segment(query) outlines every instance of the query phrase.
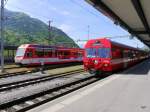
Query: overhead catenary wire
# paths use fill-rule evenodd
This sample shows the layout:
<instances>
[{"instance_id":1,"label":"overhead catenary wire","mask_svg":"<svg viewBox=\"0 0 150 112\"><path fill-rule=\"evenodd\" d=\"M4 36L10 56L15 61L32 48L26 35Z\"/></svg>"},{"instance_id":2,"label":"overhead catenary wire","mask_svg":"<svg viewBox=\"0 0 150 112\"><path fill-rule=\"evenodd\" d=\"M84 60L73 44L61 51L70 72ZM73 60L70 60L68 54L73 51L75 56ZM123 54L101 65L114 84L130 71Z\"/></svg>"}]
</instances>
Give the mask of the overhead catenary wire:
<instances>
[{"instance_id":1,"label":"overhead catenary wire","mask_svg":"<svg viewBox=\"0 0 150 112\"><path fill-rule=\"evenodd\" d=\"M122 38L126 38L133 39L132 35L118 35L114 36L102 36L109 39L111 39ZM88 41L88 39L82 40L78 39L77 42L82 41Z\"/></svg>"},{"instance_id":2,"label":"overhead catenary wire","mask_svg":"<svg viewBox=\"0 0 150 112\"><path fill-rule=\"evenodd\" d=\"M70 0L71 2L84 10L89 13L93 15L98 18L100 17L100 16L94 13L88 9L87 8L76 1L74 0Z\"/></svg>"}]
</instances>

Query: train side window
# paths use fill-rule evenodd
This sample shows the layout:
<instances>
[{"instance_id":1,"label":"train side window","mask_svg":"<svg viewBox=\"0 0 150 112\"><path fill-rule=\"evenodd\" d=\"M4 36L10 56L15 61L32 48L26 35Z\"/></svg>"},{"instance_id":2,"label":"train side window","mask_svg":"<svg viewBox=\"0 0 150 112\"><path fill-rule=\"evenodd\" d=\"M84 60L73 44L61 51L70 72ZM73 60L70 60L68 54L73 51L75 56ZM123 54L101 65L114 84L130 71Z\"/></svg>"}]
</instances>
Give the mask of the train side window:
<instances>
[{"instance_id":1,"label":"train side window","mask_svg":"<svg viewBox=\"0 0 150 112\"><path fill-rule=\"evenodd\" d=\"M58 52L57 49L54 53L55 55L53 56L57 57L58 56Z\"/></svg>"},{"instance_id":2,"label":"train side window","mask_svg":"<svg viewBox=\"0 0 150 112\"><path fill-rule=\"evenodd\" d=\"M133 56L135 59L136 55L136 51L133 52Z\"/></svg>"},{"instance_id":3,"label":"train side window","mask_svg":"<svg viewBox=\"0 0 150 112\"><path fill-rule=\"evenodd\" d=\"M45 51L44 52L44 56L48 56L49 54L49 52Z\"/></svg>"},{"instance_id":4,"label":"train side window","mask_svg":"<svg viewBox=\"0 0 150 112\"><path fill-rule=\"evenodd\" d=\"M61 51L57 51L57 57L61 57Z\"/></svg>"},{"instance_id":5,"label":"train side window","mask_svg":"<svg viewBox=\"0 0 150 112\"><path fill-rule=\"evenodd\" d=\"M68 52L64 52L64 56L69 56L70 53Z\"/></svg>"},{"instance_id":6,"label":"train side window","mask_svg":"<svg viewBox=\"0 0 150 112\"><path fill-rule=\"evenodd\" d=\"M82 57L82 52L79 52L78 55L78 57Z\"/></svg>"},{"instance_id":7,"label":"train side window","mask_svg":"<svg viewBox=\"0 0 150 112\"><path fill-rule=\"evenodd\" d=\"M122 58L123 56L123 50L122 49L114 48L112 50L112 57L113 59Z\"/></svg>"},{"instance_id":8,"label":"train side window","mask_svg":"<svg viewBox=\"0 0 150 112\"><path fill-rule=\"evenodd\" d=\"M129 58L131 55L129 50L124 50L123 53L123 57L125 58Z\"/></svg>"},{"instance_id":9,"label":"train side window","mask_svg":"<svg viewBox=\"0 0 150 112\"><path fill-rule=\"evenodd\" d=\"M59 56L63 56L63 51L60 51L58 52Z\"/></svg>"},{"instance_id":10,"label":"train side window","mask_svg":"<svg viewBox=\"0 0 150 112\"><path fill-rule=\"evenodd\" d=\"M50 51L49 53L48 51L48 56L51 57L52 57L52 51Z\"/></svg>"},{"instance_id":11,"label":"train side window","mask_svg":"<svg viewBox=\"0 0 150 112\"><path fill-rule=\"evenodd\" d=\"M112 58L115 59L117 58L117 53L115 48L112 48Z\"/></svg>"},{"instance_id":12,"label":"train side window","mask_svg":"<svg viewBox=\"0 0 150 112\"><path fill-rule=\"evenodd\" d=\"M69 58L70 56L70 52L69 51L65 51L64 54L64 58Z\"/></svg>"},{"instance_id":13,"label":"train side window","mask_svg":"<svg viewBox=\"0 0 150 112\"><path fill-rule=\"evenodd\" d=\"M123 58L123 49L120 49L120 58Z\"/></svg>"},{"instance_id":14,"label":"train side window","mask_svg":"<svg viewBox=\"0 0 150 112\"><path fill-rule=\"evenodd\" d=\"M37 49L36 51L36 55L39 57L44 57L44 51L42 50L38 51Z\"/></svg>"},{"instance_id":15,"label":"train side window","mask_svg":"<svg viewBox=\"0 0 150 112\"><path fill-rule=\"evenodd\" d=\"M78 54L75 52L72 54L75 56Z\"/></svg>"},{"instance_id":16,"label":"train side window","mask_svg":"<svg viewBox=\"0 0 150 112\"><path fill-rule=\"evenodd\" d=\"M32 52L27 52L26 55L26 57L32 57Z\"/></svg>"},{"instance_id":17,"label":"train side window","mask_svg":"<svg viewBox=\"0 0 150 112\"><path fill-rule=\"evenodd\" d=\"M52 49L44 49L44 56L48 57L52 57Z\"/></svg>"},{"instance_id":18,"label":"train side window","mask_svg":"<svg viewBox=\"0 0 150 112\"><path fill-rule=\"evenodd\" d=\"M51 53L52 57L55 57L55 52L57 51L53 50L51 51L52 55Z\"/></svg>"},{"instance_id":19,"label":"train side window","mask_svg":"<svg viewBox=\"0 0 150 112\"><path fill-rule=\"evenodd\" d=\"M133 59L135 57L134 52L135 51L130 51L129 54L129 58Z\"/></svg>"}]
</instances>

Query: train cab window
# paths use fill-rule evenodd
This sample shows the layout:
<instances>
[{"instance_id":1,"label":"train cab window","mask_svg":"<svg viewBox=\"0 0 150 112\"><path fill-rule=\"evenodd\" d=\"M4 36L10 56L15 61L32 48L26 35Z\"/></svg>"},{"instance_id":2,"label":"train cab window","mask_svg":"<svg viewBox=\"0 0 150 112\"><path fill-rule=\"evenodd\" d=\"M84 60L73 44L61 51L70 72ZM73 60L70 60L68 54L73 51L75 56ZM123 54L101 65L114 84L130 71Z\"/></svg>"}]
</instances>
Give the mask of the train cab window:
<instances>
[{"instance_id":1,"label":"train cab window","mask_svg":"<svg viewBox=\"0 0 150 112\"><path fill-rule=\"evenodd\" d=\"M23 48L18 48L16 54L16 56L24 56L25 52L25 49Z\"/></svg>"},{"instance_id":2,"label":"train cab window","mask_svg":"<svg viewBox=\"0 0 150 112\"><path fill-rule=\"evenodd\" d=\"M96 48L87 48L86 51L86 55L88 58L92 58L96 57Z\"/></svg>"},{"instance_id":3,"label":"train cab window","mask_svg":"<svg viewBox=\"0 0 150 112\"><path fill-rule=\"evenodd\" d=\"M98 48L98 57L103 58L110 58L110 48Z\"/></svg>"}]
</instances>

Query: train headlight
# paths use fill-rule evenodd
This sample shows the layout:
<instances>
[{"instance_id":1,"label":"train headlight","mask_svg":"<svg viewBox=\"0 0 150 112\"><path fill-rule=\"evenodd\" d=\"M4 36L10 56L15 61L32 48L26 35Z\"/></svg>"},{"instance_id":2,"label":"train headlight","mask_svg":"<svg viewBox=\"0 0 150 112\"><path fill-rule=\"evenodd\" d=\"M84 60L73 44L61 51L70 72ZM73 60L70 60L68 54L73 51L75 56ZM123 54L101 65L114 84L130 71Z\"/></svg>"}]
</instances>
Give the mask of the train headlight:
<instances>
[{"instance_id":1,"label":"train headlight","mask_svg":"<svg viewBox=\"0 0 150 112\"><path fill-rule=\"evenodd\" d=\"M107 67L108 65L108 63L105 63L104 66Z\"/></svg>"},{"instance_id":2,"label":"train headlight","mask_svg":"<svg viewBox=\"0 0 150 112\"><path fill-rule=\"evenodd\" d=\"M88 63L88 62L86 62L85 64L87 67Z\"/></svg>"},{"instance_id":3,"label":"train headlight","mask_svg":"<svg viewBox=\"0 0 150 112\"><path fill-rule=\"evenodd\" d=\"M98 64L98 60L96 60L95 59L94 64Z\"/></svg>"}]
</instances>

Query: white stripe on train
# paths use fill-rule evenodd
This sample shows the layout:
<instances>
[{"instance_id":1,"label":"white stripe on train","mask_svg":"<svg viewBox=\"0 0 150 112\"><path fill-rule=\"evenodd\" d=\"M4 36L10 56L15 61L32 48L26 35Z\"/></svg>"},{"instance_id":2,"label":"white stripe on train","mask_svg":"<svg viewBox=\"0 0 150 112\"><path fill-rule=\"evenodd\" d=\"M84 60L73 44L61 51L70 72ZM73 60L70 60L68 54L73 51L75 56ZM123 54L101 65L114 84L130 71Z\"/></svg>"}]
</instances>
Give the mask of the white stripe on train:
<instances>
[{"instance_id":1,"label":"white stripe on train","mask_svg":"<svg viewBox=\"0 0 150 112\"><path fill-rule=\"evenodd\" d=\"M32 64L43 63L47 63L60 62L67 62L71 61L69 62L76 61L82 61L82 58L78 58L66 59L52 58L34 58L30 59L23 59L19 60L15 59L16 64L17 63L26 64Z\"/></svg>"}]
</instances>

